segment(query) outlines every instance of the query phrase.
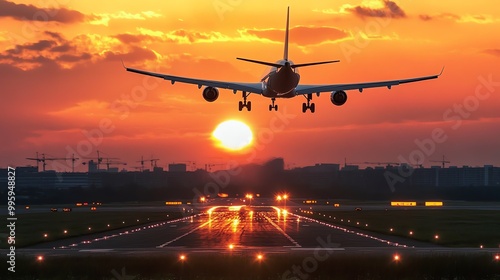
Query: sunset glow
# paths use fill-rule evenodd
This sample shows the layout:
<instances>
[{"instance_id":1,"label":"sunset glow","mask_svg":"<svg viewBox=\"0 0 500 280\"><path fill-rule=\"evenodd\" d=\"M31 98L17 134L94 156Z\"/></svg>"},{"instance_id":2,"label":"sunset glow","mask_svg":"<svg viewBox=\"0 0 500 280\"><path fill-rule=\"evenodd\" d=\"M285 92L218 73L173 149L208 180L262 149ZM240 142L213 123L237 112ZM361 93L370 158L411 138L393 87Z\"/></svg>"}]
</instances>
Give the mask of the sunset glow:
<instances>
[{"instance_id":1,"label":"sunset glow","mask_svg":"<svg viewBox=\"0 0 500 280\"><path fill-rule=\"evenodd\" d=\"M43 153L54 158L97 157L97 150L125 162L136 162L145 154L161 159L157 164L166 168L166 163L189 160L201 163L235 161L240 163L261 162L274 157L284 157L286 162L297 166L326 162L332 163L374 161L408 161L414 151L423 151L423 165L429 166L444 155L454 166L500 165L499 133L500 121L500 37L496 35L500 29L500 10L495 0L481 0L472 2L442 1L437 2L373 0L341 1L149 1L132 2L114 1L54 1L0 0L2 29L0 33L0 109L2 138L0 166L37 164L25 159ZM286 9L290 5L290 58L295 63L340 59L340 63L300 68L301 84L364 82L436 74L445 66L444 74L436 80L387 88L348 91L349 100L342 107L331 104L328 93L314 98L316 113L302 114L301 107L304 98L278 99L279 112L269 112L270 100L253 94L248 97L252 104L252 111L237 111L242 94L219 88L219 99L209 103L202 98L202 88L129 73L124 70L121 60L128 66L181 76L226 81L257 82L269 71L265 66L235 60L240 57L269 61L282 59ZM252 148L244 150L252 155L244 158L212 144L211 133L220 122L237 118L252 128L254 135ZM70 171L72 162L68 160L57 164L48 161L47 170ZM74 163L76 171L86 171L88 167L80 160ZM436 129L444 133L439 142L430 142Z\"/></svg>"}]
</instances>

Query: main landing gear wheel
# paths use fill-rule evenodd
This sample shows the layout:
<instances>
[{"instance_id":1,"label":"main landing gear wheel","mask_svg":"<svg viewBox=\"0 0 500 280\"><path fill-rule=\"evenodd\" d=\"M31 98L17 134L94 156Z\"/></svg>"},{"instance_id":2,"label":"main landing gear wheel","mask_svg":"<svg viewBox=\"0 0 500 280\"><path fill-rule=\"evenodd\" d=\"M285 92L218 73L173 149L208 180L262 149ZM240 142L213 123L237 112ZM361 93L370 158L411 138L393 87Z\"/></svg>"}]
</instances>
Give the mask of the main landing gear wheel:
<instances>
[{"instance_id":1,"label":"main landing gear wheel","mask_svg":"<svg viewBox=\"0 0 500 280\"><path fill-rule=\"evenodd\" d=\"M278 111L278 106L279 105L275 104L275 98L270 99L272 100L272 104L270 105L269 106L269 111L272 111L274 109L276 111Z\"/></svg>"},{"instance_id":2,"label":"main landing gear wheel","mask_svg":"<svg viewBox=\"0 0 500 280\"><path fill-rule=\"evenodd\" d=\"M241 110L246 107L247 109L247 111L251 111L251 101L247 101L248 94L246 92L242 92L243 101L239 101L239 105L238 107L239 111L243 111Z\"/></svg>"},{"instance_id":3,"label":"main landing gear wheel","mask_svg":"<svg viewBox=\"0 0 500 280\"><path fill-rule=\"evenodd\" d=\"M313 114L315 111L315 104L310 102L312 99L312 94L308 94L307 97L304 97L307 99L307 103L303 103L302 110L303 113L307 112L308 108Z\"/></svg>"}]
</instances>

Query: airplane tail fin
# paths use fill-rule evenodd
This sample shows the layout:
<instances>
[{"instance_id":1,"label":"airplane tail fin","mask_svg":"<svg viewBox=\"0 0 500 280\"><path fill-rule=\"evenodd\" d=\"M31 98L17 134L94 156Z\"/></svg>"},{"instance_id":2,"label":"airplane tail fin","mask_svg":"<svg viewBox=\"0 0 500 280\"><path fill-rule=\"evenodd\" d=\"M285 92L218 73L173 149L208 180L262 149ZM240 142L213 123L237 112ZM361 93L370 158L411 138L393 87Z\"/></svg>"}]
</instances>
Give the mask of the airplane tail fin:
<instances>
[{"instance_id":1,"label":"airplane tail fin","mask_svg":"<svg viewBox=\"0 0 500 280\"><path fill-rule=\"evenodd\" d=\"M289 6L287 9L287 14L286 29L285 34L284 51L283 60L288 63L288 56L289 34ZM241 60L253 63L261 64L264 65L278 68L278 69L284 66L283 64L262 61L243 58L241 58L237 57L238 60ZM291 68L295 68L315 65L340 62L339 61L341 60L334 60L330 61L326 61L316 62L297 64L293 64L289 66L291 66Z\"/></svg>"},{"instance_id":2,"label":"airplane tail fin","mask_svg":"<svg viewBox=\"0 0 500 280\"><path fill-rule=\"evenodd\" d=\"M287 9L287 17L286 28L285 37L284 50L284 54L283 59L286 61L288 61L288 50L289 32L289 6Z\"/></svg>"}]
</instances>

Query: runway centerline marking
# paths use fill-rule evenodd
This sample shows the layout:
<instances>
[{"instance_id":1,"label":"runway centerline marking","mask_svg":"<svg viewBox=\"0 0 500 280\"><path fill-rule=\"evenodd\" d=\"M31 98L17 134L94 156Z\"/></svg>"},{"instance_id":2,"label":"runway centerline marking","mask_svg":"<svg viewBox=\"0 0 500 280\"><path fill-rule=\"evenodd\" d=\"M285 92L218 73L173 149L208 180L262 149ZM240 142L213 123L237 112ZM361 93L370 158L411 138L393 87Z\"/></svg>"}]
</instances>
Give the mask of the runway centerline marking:
<instances>
[{"instance_id":1,"label":"runway centerline marking","mask_svg":"<svg viewBox=\"0 0 500 280\"><path fill-rule=\"evenodd\" d=\"M198 230L203 227L212 222L212 219L209 219L208 221L197 227L182 235L177 237L172 240L162 244L158 246L155 247L157 248L162 248L169 245L170 244L192 233Z\"/></svg>"},{"instance_id":2,"label":"runway centerline marking","mask_svg":"<svg viewBox=\"0 0 500 280\"><path fill-rule=\"evenodd\" d=\"M296 246L294 247L302 247L301 245L292 238L282 229L275 223L266 215L263 216L281 233L291 242Z\"/></svg>"}]
</instances>

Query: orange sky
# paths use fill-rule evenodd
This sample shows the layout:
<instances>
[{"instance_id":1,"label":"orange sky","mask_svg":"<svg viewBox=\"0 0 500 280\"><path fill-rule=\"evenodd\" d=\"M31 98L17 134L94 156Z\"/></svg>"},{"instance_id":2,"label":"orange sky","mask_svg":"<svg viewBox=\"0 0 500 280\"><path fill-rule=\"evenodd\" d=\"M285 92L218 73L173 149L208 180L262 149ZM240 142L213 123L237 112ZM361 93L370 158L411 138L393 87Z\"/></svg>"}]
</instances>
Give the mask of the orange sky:
<instances>
[{"instance_id":1,"label":"orange sky","mask_svg":"<svg viewBox=\"0 0 500 280\"><path fill-rule=\"evenodd\" d=\"M290 167L324 162L341 163L345 157L352 162L377 161L399 161L423 150L415 143L431 137L435 129L443 130L447 139L425 154L424 165L445 155L455 165L500 165L500 72L498 67L500 60L500 11L494 0L483 0L461 3L454 1L337 1L181 1L100 1L0 1L0 63L1 125L0 166L35 164L26 160L37 152L57 157L71 156L74 150L79 157L96 157L96 150L129 163L126 168L133 169L142 156L159 158L161 167L172 162L195 161L200 168L206 163L225 163L232 160L241 164L264 161L273 157L283 157ZM268 112L269 99L251 95L252 112L238 112L239 94L220 89L220 98L214 103L205 102L196 86L177 84L129 73L122 68L120 59L130 66L173 74L219 80L256 82L267 72L265 67L236 60L237 56L268 61L282 59L286 6L291 8L290 58L296 63L340 59L338 64L301 68L301 83L339 83L401 78L438 73L443 65L447 67L440 79L396 87L347 92L350 100L342 107L331 105L328 92L315 99L316 114L301 112L302 97L278 101L280 112ZM228 119L239 119L250 125L255 132L255 145L244 153L233 154L216 147L210 138L211 131L221 122Z\"/></svg>"}]
</instances>

